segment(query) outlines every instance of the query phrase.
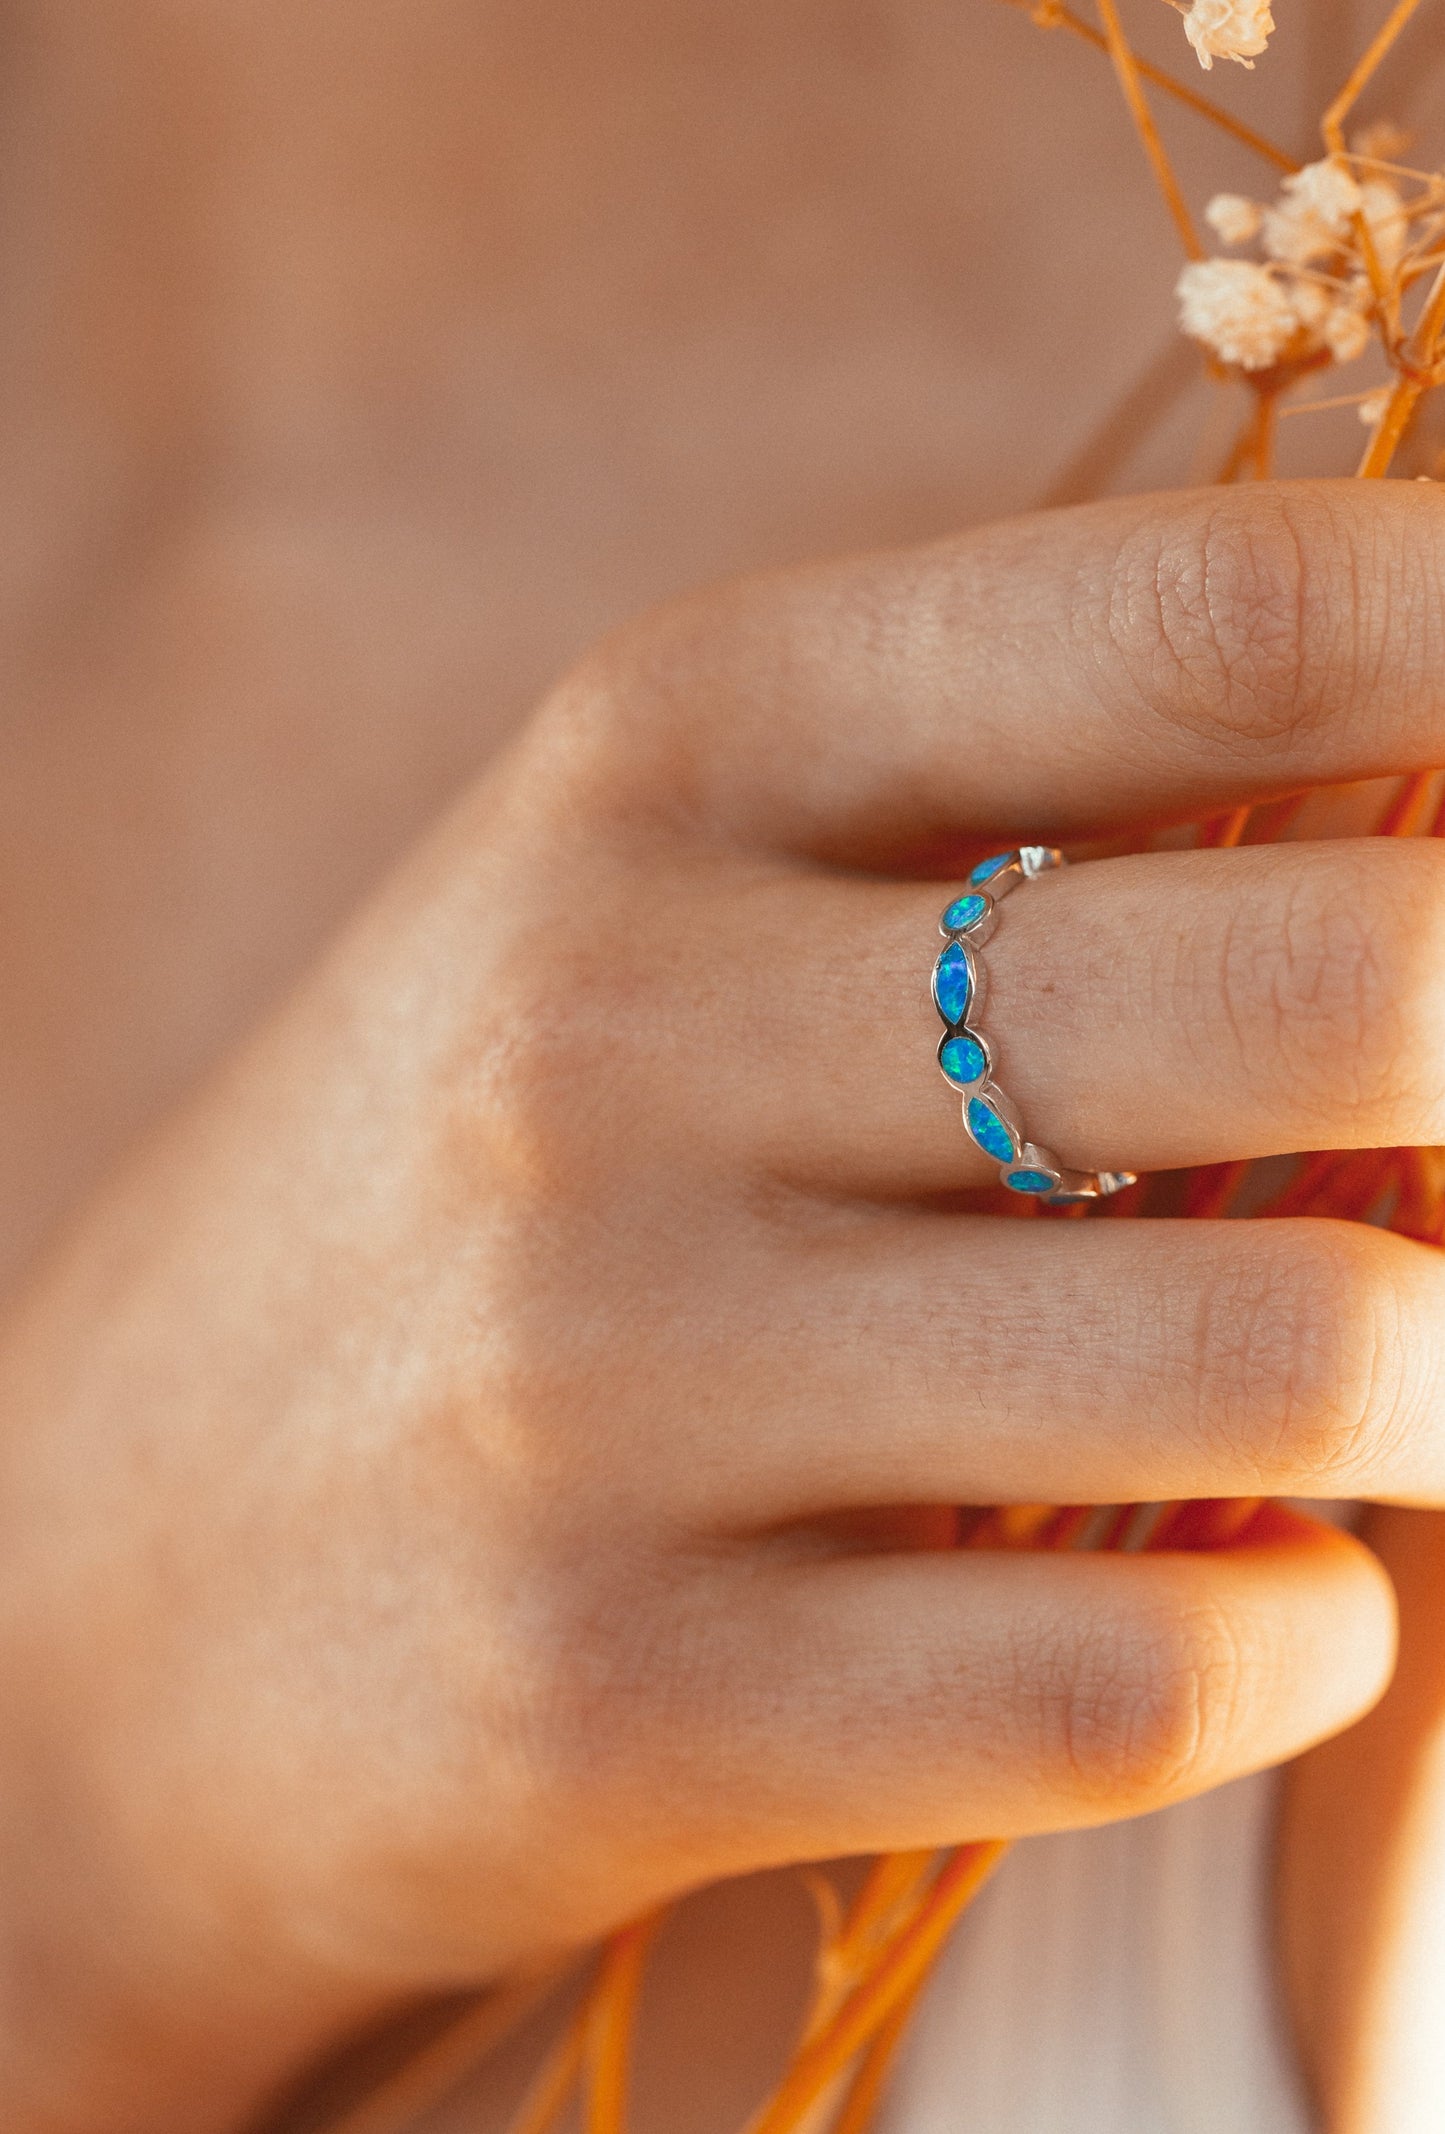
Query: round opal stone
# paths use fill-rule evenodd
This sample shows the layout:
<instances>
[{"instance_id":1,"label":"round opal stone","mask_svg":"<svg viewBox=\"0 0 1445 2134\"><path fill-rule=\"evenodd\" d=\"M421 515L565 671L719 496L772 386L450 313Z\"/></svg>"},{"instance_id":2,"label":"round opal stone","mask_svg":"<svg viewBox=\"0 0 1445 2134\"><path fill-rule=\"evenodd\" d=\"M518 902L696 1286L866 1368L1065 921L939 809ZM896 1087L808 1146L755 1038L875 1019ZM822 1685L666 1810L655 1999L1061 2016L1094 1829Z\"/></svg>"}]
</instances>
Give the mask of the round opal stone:
<instances>
[{"instance_id":1,"label":"round opal stone","mask_svg":"<svg viewBox=\"0 0 1445 2134\"><path fill-rule=\"evenodd\" d=\"M968 1009L972 988L968 960L962 948L956 942L945 949L935 965L933 988L936 1005L945 1022L952 1025L962 1022Z\"/></svg>"},{"instance_id":2,"label":"round opal stone","mask_svg":"<svg viewBox=\"0 0 1445 2134\"><path fill-rule=\"evenodd\" d=\"M1012 1191L1028 1195L1039 1195L1051 1192L1057 1182L1051 1174L1033 1169L1021 1169L1007 1173L1004 1182Z\"/></svg>"},{"instance_id":3,"label":"round opal stone","mask_svg":"<svg viewBox=\"0 0 1445 2134\"><path fill-rule=\"evenodd\" d=\"M987 909L988 899L983 895L975 891L962 895L948 906L943 915L943 926L950 931L962 931L977 921Z\"/></svg>"},{"instance_id":4,"label":"round opal stone","mask_svg":"<svg viewBox=\"0 0 1445 2134\"><path fill-rule=\"evenodd\" d=\"M983 1046L971 1033L963 1032L945 1039L939 1049L939 1059L943 1074L959 1088L978 1082L986 1072L987 1062Z\"/></svg>"},{"instance_id":5,"label":"round opal stone","mask_svg":"<svg viewBox=\"0 0 1445 2134\"><path fill-rule=\"evenodd\" d=\"M982 861L971 870L969 881L975 887L980 887L1001 872L1013 858L1015 854L1011 851L994 855Z\"/></svg>"},{"instance_id":6,"label":"round opal stone","mask_svg":"<svg viewBox=\"0 0 1445 2134\"><path fill-rule=\"evenodd\" d=\"M968 1130L981 1149L998 1163L1011 1163L1018 1153L1013 1134L993 1108L982 1099L975 1097L968 1100L965 1113Z\"/></svg>"}]
</instances>

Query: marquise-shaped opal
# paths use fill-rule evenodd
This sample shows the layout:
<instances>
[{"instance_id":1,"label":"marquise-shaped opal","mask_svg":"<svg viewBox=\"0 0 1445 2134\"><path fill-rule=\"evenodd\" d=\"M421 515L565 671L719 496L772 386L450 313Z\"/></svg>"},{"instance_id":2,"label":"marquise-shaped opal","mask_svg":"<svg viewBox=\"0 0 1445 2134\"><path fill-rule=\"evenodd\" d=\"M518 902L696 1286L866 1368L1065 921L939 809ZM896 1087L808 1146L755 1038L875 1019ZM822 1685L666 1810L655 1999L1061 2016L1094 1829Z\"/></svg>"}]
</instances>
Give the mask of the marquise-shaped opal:
<instances>
[{"instance_id":1,"label":"marquise-shaped opal","mask_svg":"<svg viewBox=\"0 0 1445 2134\"><path fill-rule=\"evenodd\" d=\"M965 1117L968 1130L980 1148L1000 1164L1012 1162L1018 1154L1018 1149L1012 1132L990 1105L980 1097L969 1098L965 1108Z\"/></svg>"},{"instance_id":2,"label":"marquise-shaped opal","mask_svg":"<svg viewBox=\"0 0 1445 2134\"><path fill-rule=\"evenodd\" d=\"M1005 868L1015 855L1011 851L994 855L978 863L970 872L969 881L975 888L980 887L993 878Z\"/></svg>"},{"instance_id":3,"label":"marquise-shaped opal","mask_svg":"<svg viewBox=\"0 0 1445 2134\"><path fill-rule=\"evenodd\" d=\"M984 914L988 905L987 897L975 891L971 891L954 900L943 913L943 926L950 931L961 931L973 924Z\"/></svg>"},{"instance_id":4,"label":"marquise-shaped opal","mask_svg":"<svg viewBox=\"0 0 1445 2134\"><path fill-rule=\"evenodd\" d=\"M986 1072L987 1061L983 1046L971 1033L965 1031L944 1040L939 1049L940 1066L946 1078L961 1089L979 1081Z\"/></svg>"},{"instance_id":5,"label":"marquise-shaped opal","mask_svg":"<svg viewBox=\"0 0 1445 2134\"><path fill-rule=\"evenodd\" d=\"M1012 1190L1025 1195L1041 1195L1053 1190L1057 1181L1050 1173L1032 1169L1020 1169L1008 1172L1003 1182Z\"/></svg>"},{"instance_id":6,"label":"marquise-shaped opal","mask_svg":"<svg viewBox=\"0 0 1445 2134\"><path fill-rule=\"evenodd\" d=\"M940 1013L947 1023L954 1025L963 1021L968 1009L972 988L968 960L962 948L956 943L947 947L937 961L934 974L934 998Z\"/></svg>"}]
</instances>

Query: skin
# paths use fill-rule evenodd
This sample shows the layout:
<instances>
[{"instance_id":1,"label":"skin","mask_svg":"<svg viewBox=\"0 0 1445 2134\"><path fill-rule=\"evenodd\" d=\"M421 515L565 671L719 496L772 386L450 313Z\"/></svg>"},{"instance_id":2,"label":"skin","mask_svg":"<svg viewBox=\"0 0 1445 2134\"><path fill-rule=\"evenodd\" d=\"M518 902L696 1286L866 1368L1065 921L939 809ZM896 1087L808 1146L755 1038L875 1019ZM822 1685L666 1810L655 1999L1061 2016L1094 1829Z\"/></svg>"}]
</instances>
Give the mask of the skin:
<instances>
[{"instance_id":1,"label":"skin","mask_svg":"<svg viewBox=\"0 0 1445 2134\"><path fill-rule=\"evenodd\" d=\"M981 1182L944 1087L916 1066L937 1033L921 984L940 895L900 877L926 843L1126 830L1314 782L1377 776L1442 759L1439 499L1407 490L1156 499L775 576L684 601L546 680L630 608L732 567L926 535L1002 508L1057 466L1157 317L1145 272L1064 393L1027 368L1049 314L976 323L959 275L958 114L923 87L956 49L952 14L730 13L725 79L708 17L668 45L652 12L536 31L503 15L459 69L456 14L213 21L34 10L12 24L6 454L14 715L4 731L6 1265L3 1608L6 2124L27 2130L228 2130L349 2033L432 1991L523 1977L662 1895L775 1862L1128 1815L1299 1750L1357 1716L1387 1683L1400 1576L1408 1660L1439 1599L1430 1515L1383 1514L1381 1552L1276 1514L1225 1553L1123 1565L950 1559L919 1547L953 1501L1282 1492L1442 1503L1440 1274L1418 1247L1328 1225L989 1228L990 1311L958 1318L980 1221L941 1200ZM1439 853L1338 846L1104 862L1013 901L988 958L1012 1091L1041 1136L1077 1160L1151 1167L1442 1133ZM1373 1719L1303 1765L1284 1851L1287 1941L1315 2072L1340 2127L1368 2126L1384 2080L1359 2044L1390 1985L1389 1920L1438 1710L1428 1668L1412 1665ZM1030 124L1095 126L1053 53L1030 79ZM318 945L449 795L457 806L318 957ZM637 249L637 184L676 168L664 235ZM1338 1834L1362 1785L1382 1811L1343 1875ZM981 168L1019 133L1018 107L978 118ZM678 458L655 449L660 392L679 377ZM448 371L459 286L487 327ZM380 155L392 221L348 212ZM842 411L806 427L844 350ZM799 310L750 356L783 286ZM1098 197L1135 200L1109 151ZM478 145L480 99L515 119ZM472 775L543 695L513 752ZM621 142L594 115L640 113Z\"/></svg>"}]
</instances>

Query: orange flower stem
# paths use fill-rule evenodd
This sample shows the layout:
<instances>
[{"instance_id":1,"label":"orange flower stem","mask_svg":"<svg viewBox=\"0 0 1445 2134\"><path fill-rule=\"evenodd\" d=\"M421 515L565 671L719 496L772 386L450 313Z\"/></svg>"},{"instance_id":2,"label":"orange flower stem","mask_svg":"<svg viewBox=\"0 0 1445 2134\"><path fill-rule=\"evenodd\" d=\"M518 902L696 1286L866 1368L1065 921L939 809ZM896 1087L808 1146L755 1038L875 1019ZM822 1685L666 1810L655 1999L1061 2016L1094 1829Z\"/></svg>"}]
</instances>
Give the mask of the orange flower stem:
<instances>
[{"instance_id":1,"label":"orange flower stem","mask_svg":"<svg viewBox=\"0 0 1445 2134\"><path fill-rule=\"evenodd\" d=\"M1421 397L1433 381L1429 373L1438 356L1440 339L1445 329L1445 265L1440 266L1412 338L1412 351L1409 365L1394 386L1384 416L1369 443L1357 471L1358 478L1381 478L1387 473Z\"/></svg>"},{"instance_id":2,"label":"orange flower stem","mask_svg":"<svg viewBox=\"0 0 1445 2134\"><path fill-rule=\"evenodd\" d=\"M655 1914L634 1923L613 1936L605 1948L586 2027L587 2076L584 2121L585 2134L626 2134L628 2091L636 2009L647 1952L661 1922L661 1915Z\"/></svg>"},{"instance_id":3,"label":"orange flower stem","mask_svg":"<svg viewBox=\"0 0 1445 2134\"><path fill-rule=\"evenodd\" d=\"M851 1909L836 1948L840 1960L850 1962L886 1929L901 1907L916 1895L919 1886L937 1856L933 1848L882 1856L873 1864Z\"/></svg>"},{"instance_id":4,"label":"orange flower stem","mask_svg":"<svg viewBox=\"0 0 1445 2134\"><path fill-rule=\"evenodd\" d=\"M863 2056L831 2134L866 2134L871 2125L899 2047L927 1978L924 1972L878 2031Z\"/></svg>"},{"instance_id":5,"label":"orange flower stem","mask_svg":"<svg viewBox=\"0 0 1445 2134\"><path fill-rule=\"evenodd\" d=\"M494 2047L546 1998L559 1981L560 1973L550 1973L512 1991L485 1991L454 2020L387 2076L365 2097L343 2107L337 2116L327 2119L326 2134L408 2134L435 2105L461 2088Z\"/></svg>"},{"instance_id":6,"label":"orange flower stem","mask_svg":"<svg viewBox=\"0 0 1445 2134\"><path fill-rule=\"evenodd\" d=\"M544 2063L508 2130L508 2134L552 2134L561 2116L571 2102L584 2066L592 2011L592 1995L588 1996Z\"/></svg>"},{"instance_id":7,"label":"orange flower stem","mask_svg":"<svg viewBox=\"0 0 1445 2134\"><path fill-rule=\"evenodd\" d=\"M1357 62L1343 87L1322 116L1321 131L1326 148L1333 154L1345 152L1344 121L1419 6L1421 0L1396 0L1396 4L1380 30Z\"/></svg>"},{"instance_id":8,"label":"orange flower stem","mask_svg":"<svg viewBox=\"0 0 1445 2134\"><path fill-rule=\"evenodd\" d=\"M1173 75L1137 55L1134 60L1138 74L1156 88L1224 132L1282 172L1293 173L1300 167L1298 162L1266 138L1246 126ZM1110 49L1106 37L1059 0L1009 0L1011 4L1026 10L1040 28L1065 28L1107 58Z\"/></svg>"},{"instance_id":9,"label":"orange flower stem","mask_svg":"<svg viewBox=\"0 0 1445 2134\"><path fill-rule=\"evenodd\" d=\"M1216 1219L1224 1216L1251 1168L1249 1161L1237 1161L1213 1166L1192 1175L1186 1194L1184 1214L1189 1219Z\"/></svg>"},{"instance_id":10,"label":"orange flower stem","mask_svg":"<svg viewBox=\"0 0 1445 2134\"><path fill-rule=\"evenodd\" d=\"M1277 432L1278 391L1260 388L1257 394L1258 404L1256 425L1251 456L1255 480L1268 480L1273 473L1274 451Z\"/></svg>"},{"instance_id":11,"label":"orange flower stem","mask_svg":"<svg viewBox=\"0 0 1445 2134\"><path fill-rule=\"evenodd\" d=\"M1428 770L1413 774L1403 780L1399 790L1380 820L1375 834L1382 836L1412 836L1420 833L1435 794L1438 771Z\"/></svg>"},{"instance_id":12,"label":"orange flower stem","mask_svg":"<svg viewBox=\"0 0 1445 2134\"><path fill-rule=\"evenodd\" d=\"M1110 56L1127 106L1164 201L1175 225L1182 246L1189 260L1201 260L1205 254L1183 196L1182 190L1145 99L1138 64L1126 37L1115 0L1097 0Z\"/></svg>"},{"instance_id":13,"label":"orange flower stem","mask_svg":"<svg viewBox=\"0 0 1445 2134\"><path fill-rule=\"evenodd\" d=\"M1296 1174L1278 1194L1259 1211L1262 1216L1289 1216L1312 1212L1323 1190L1338 1174L1350 1160L1348 1153L1324 1152L1305 1158Z\"/></svg>"},{"instance_id":14,"label":"orange flower stem","mask_svg":"<svg viewBox=\"0 0 1445 2134\"><path fill-rule=\"evenodd\" d=\"M1232 485L1248 467L1253 479L1267 479L1271 475L1278 414L1278 386L1253 385L1254 404L1216 478L1219 485Z\"/></svg>"},{"instance_id":15,"label":"orange flower stem","mask_svg":"<svg viewBox=\"0 0 1445 2134\"><path fill-rule=\"evenodd\" d=\"M1197 840L1197 848L1233 848L1241 842L1249 823L1253 810L1251 806L1244 806L1211 820L1203 826Z\"/></svg>"},{"instance_id":16,"label":"orange flower stem","mask_svg":"<svg viewBox=\"0 0 1445 2134\"><path fill-rule=\"evenodd\" d=\"M1383 478L1387 473L1407 429L1423 390L1421 383L1408 376L1399 379L1393 389L1383 417L1365 450L1357 470L1357 476L1362 479Z\"/></svg>"},{"instance_id":17,"label":"orange flower stem","mask_svg":"<svg viewBox=\"0 0 1445 2134\"><path fill-rule=\"evenodd\" d=\"M748 2134L792 2134L802 2116L879 2031L903 1999L918 1988L956 1920L1008 1849L1003 1841L959 1846L940 1872L926 1900L874 1971L854 1988L828 2027L796 2056L777 2091L750 2125ZM586 2134L600 2134L590 2126Z\"/></svg>"}]
</instances>

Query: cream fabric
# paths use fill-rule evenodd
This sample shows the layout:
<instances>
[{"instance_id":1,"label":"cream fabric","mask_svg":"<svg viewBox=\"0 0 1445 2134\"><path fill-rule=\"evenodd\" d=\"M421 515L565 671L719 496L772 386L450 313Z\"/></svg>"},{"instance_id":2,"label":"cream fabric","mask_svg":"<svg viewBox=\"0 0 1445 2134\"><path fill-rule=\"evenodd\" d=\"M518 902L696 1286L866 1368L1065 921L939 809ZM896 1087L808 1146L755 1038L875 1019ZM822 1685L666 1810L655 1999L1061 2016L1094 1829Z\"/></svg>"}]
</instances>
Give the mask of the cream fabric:
<instances>
[{"instance_id":1,"label":"cream fabric","mask_svg":"<svg viewBox=\"0 0 1445 2134\"><path fill-rule=\"evenodd\" d=\"M1270 1824L1278 1779L1264 1773L1157 1815L1094 1831L1030 1840L1015 1848L957 1930L919 2012L878 2134L1312 2134L1311 2121L1278 2009L1268 1945Z\"/></svg>"}]
</instances>

